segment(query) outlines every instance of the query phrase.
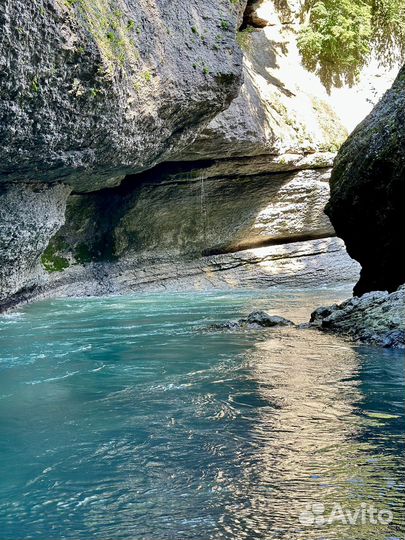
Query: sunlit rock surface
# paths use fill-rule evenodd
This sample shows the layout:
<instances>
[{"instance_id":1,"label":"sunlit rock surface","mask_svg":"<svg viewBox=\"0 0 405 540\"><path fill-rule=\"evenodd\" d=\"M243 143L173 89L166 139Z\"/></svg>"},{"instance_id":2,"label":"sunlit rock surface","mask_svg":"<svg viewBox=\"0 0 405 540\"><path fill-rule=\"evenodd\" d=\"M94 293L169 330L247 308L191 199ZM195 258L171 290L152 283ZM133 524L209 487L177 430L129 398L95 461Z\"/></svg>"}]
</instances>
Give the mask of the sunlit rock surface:
<instances>
[{"instance_id":1,"label":"sunlit rock surface","mask_svg":"<svg viewBox=\"0 0 405 540\"><path fill-rule=\"evenodd\" d=\"M326 170L290 172L274 175L270 174L209 177L200 169L167 173L164 167L143 175L143 181L138 180L137 190L132 188L133 179L129 179L120 190L106 190L97 194L75 195L71 197L68 208L66 224L53 243L65 246L66 255L85 245L93 259L135 256L155 260L172 256L199 256L208 254L229 252L276 242L331 236L335 233L323 211L329 195L328 176Z\"/></svg>"},{"instance_id":2,"label":"sunlit rock surface","mask_svg":"<svg viewBox=\"0 0 405 540\"><path fill-rule=\"evenodd\" d=\"M314 326L326 331L349 336L356 340L386 347L405 348L405 320L404 316L405 298L405 286L401 286L397 291L391 293L378 291L367 293L360 297L352 298L341 304L327 307L321 307L312 313L310 326Z\"/></svg>"},{"instance_id":3,"label":"sunlit rock surface","mask_svg":"<svg viewBox=\"0 0 405 540\"><path fill-rule=\"evenodd\" d=\"M64 181L74 188L68 200L64 225L41 251L43 273L24 274L19 290L38 284L37 294L51 294L57 290L67 294L92 294L159 286L192 287L285 284L297 285L357 280L359 266L349 258L322 210L329 196L328 180L333 159L347 132L320 80L302 67L296 43L299 29L298 3L263 0L244 13L245 2L170 2L170 9L164 0L111 1L91 0L74 3L53 0L45 4L45 11L26 3L7 3L0 8L3 77L6 97L0 107L4 144L0 180L47 182ZM18 302L18 290L10 283L10 302ZM30 18L36 33L26 33Z\"/></svg>"},{"instance_id":4,"label":"sunlit rock surface","mask_svg":"<svg viewBox=\"0 0 405 540\"><path fill-rule=\"evenodd\" d=\"M274 155L293 154L300 156L308 154L321 154L317 159L322 159L322 153L336 151L347 135L347 131L329 103L326 91L317 77L303 68L296 45L299 28L298 9L293 5L288 14L272 0L265 0L254 5L265 27L248 27L237 35L244 53L244 83L238 96L227 110L217 116L190 147L182 153L181 159L199 159L209 157L222 159L226 157L269 156L272 160Z\"/></svg>"},{"instance_id":5,"label":"sunlit rock surface","mask_svg":"<svg viewBox=\"0 0 405 540\"><path fill-rule=\"evenodd\" d=\"M90 262L83 265L77 263L71 265L62 272L51 272L48 276L48 280L29 294L25 294L23 301L52 295L61 296L87 296L113 294L126 294L138 291L156 292L161 291L198 291L265 288L274 286L301 289L335 285L339 283L352 283L358 278L359 266L347 255L342 240L335 238L326 238L245 250L227 254L220 254L194 258L182 257L168 257L164 259L153 260L136 257L122 258L114 262ZM8 304L18 303L22 300L18 296Z\"/></svg>"},{"instance_id":6,"label":"sunlit rock surface","mask_svg":"<svg viewBox=\"0 0 405 540\"><path fill-rule=\"evenodd\" d=\"M293 326L293 322L283 317L275 315L270 315L264 311L259 310L250 313L247 317L234 321L228 321L224 323L218 323L210 326L207 330L216 331L221 330L230 331L251 330L271 328L278 327Z\"/></svg>"}]
</instances>

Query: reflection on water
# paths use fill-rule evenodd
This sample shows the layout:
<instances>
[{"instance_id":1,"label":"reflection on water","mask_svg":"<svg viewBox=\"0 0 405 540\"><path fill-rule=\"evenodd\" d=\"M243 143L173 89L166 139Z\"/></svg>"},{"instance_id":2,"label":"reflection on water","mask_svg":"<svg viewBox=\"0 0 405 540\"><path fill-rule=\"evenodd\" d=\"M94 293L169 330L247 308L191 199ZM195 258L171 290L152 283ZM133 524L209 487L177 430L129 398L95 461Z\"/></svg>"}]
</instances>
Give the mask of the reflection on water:
<instances>
[{"instance_id":1,"label":"reflection on water","mask_svg":"<svg viewBox=\"0 0 405 540\"><path fill-rule=\"evenodd\" d=\"M385 540L404 537L404 361L401 353L354 345L337 338L312 331L287 328L262 333L208 333L198 330L212 322L241 317L255 307L302 321L315 306L347 297L347 291L311 291L299 293L277 290L254 293L136 296L129 298L47 302L28 307L24 312L1 319L0 390L0 539L129 539L133 540L186 539ZM394 522L386 524L358 518L353 526L344 521L347 513L371 508L391 510ZM336 522L322 524L339 505L345 516L335 514Z\"/></svg>"},{"instance_id":2,"label":"reflection on water","mask_svg":"<svg viewBox=\"0 0 405 540\"><path fill-rule=\"evenodd\" d=\"M404 374L402 357L397 354L392 366L384 364L393 361L391 352L362 347L355 347L336 338L311 331L283 329L270 339L257 343L253 351L248 354L249 363L261 402L250 438L260 442L260 451L254 467L245 467L242 481L249 495L249 502L227 516L230 531L243 522L242 528L253 538L263 535L272 538L299 538L378 539L395 537L401 530L404 534L403 514L405 470L403 459L403 396ZM336 520L328 526L312 527L300 523L300 514L308 509L312 512L312 504L323 505L322 517L328 519L334 509ZM347 515L355 517L356 510L367 510L373 506L378 510L389 509L393 514L393 524L371 523L367 512L359 515L354 526L346 523ZM383 395L376 397L378 391L384 392L385 398L396 395L398 401L385 402ZM368 388L372 403L364 391L364 377L372 384Z\"/></svg>"}]
</instances>

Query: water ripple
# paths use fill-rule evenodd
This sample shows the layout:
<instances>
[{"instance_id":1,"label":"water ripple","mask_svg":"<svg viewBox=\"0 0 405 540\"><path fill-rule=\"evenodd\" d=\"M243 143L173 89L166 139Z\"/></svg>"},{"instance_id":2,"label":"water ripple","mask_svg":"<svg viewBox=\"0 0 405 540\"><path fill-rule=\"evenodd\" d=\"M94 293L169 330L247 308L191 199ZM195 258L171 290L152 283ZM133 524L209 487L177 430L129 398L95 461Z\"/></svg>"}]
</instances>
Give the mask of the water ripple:
<instances>
[{"instance_id":1,"label":"water ripple","mask_svg":"<svg viewBox=\"0 0 405 540\"><path fill-rule=\"evenodd\" d=\"M1 318L0 438L0 523L2 536L8 540L43 539L207 540L211 539L240 540L385 540L404 537L404 366L402 353L351 345L340 339L311 331L285 329L251 333L201 333L198 329L207 324L243 316L256 307L300 321L316 306L340 300L349 291L272 291L194 295L139 295L134 297L42 302L28 307L17 316ZM326 516L336 504L353 511L368 503L393 512L393 524L302 524L300 515L322 505Z\"/></svg>"}]
</instances>

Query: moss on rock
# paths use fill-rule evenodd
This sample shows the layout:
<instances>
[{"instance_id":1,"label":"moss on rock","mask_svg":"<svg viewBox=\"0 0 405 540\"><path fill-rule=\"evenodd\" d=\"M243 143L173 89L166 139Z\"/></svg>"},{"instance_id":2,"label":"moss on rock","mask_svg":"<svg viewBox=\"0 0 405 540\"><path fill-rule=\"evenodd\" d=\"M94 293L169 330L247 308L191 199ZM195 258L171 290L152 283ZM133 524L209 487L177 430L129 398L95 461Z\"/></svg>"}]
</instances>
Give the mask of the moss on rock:
<instances>
[{"instance_id":1,"label":"moss on rock","mask_svg":"<svg viewBox=\"0 0 405 540\"><path fill-rule=\"evenodd\" d=\"M42 264L46 271L50 273L55 272L61 272L70 266L68 259L64 257L59 254L59 248L57 243L50 243L42 255L41 260Z\"/></svg>"}]
</instances>

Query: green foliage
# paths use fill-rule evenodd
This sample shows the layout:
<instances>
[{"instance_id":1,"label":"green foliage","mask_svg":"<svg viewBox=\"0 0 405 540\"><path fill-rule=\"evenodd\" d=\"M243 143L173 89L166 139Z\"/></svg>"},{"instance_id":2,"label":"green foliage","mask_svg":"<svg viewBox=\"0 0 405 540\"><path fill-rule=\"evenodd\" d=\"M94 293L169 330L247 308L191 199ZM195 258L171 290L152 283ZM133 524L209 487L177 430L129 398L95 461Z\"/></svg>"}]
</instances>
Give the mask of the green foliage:
<instances>
[{"instance_id":1,"label":"green foliage","mask_svg":"<svg viewBox=\"0 0 405 540\"><path fill-rule=\"evenodd\" d=\"M239 45L242 49L246 51L250 50L251 46L251 40L250 38L252 33L256 31L256 29L252 27L248 26L247 28L243 30L238 32L236 38Z\"/></svg>"},{"instance_id":2,"label":"green foliage","mask_svg":"<svg viewBox=\"0 0 405 540\"><path fill-rule=\"evenodd\" d=\"M95 98L101 94L101 90L97 88L92 88L91 87L90 92L91 97Z\"/></svg>"},{"instance_id":3,"label":"green foliage","mask_svg":"<svg viewBox=\"0 0 405 540\"><path fill-rule=\"evenodd\" d=\"M57 0L69 8L71 16L75 16L79 22L85 26L95 42L100 52L104 62L105 78L111 78L118 69L137 69L139 54L135 40L135 35L140 36L141 28L132 19L128 19L124 11L125 3L121 0ZM124 9L119 9L120 5Z\"/></svg>"},{"instance_id":4,"label":"green foliage","mask_svg":"<svg viewBox=\"0 0 405 540\"><path fill-rule=\"evenodd\" d=\"M76 246L75 256L76 262L80 264L84 264L92 262L93 258L92 254L89 248L86 244L82 243L81 243Z\"/></svg>"},{"instance_id":5,"label":"green foliage","mask_svg":"<svg viewBox=\"0 0 405 540\"><path fill-rule=\"evenodd\" d=\"M32 81L31 84L31 89L34 94L38 94L40 90L40 85L39 81L38 76L35 76Z\"/></svg>"},{"instance_id":6,"label":"green foliage","mask_svg":"<svg viewBox=\"0 0 405 540\"><path fill-rule=\"evenodd\" d=\"M317 73L328 89L333 85L338 87L344 83L353 84L356 80L362 67L366 64L370 57L371 52L375 51L379 59L387 65L391 65L398 60L400 56L405 54L405 0L307 0L303 14L308 19L301 33L298 43L305 67Z\"/></svg>"},{"instance_id":7,"label":"green foliage","mask_svg":"<svg viewBox=\"0 0 405 540\"><path fill-rule=\"evenodd\" d=\"M222 19L220 23L220 25L221 29L225 31L229 30L230 26L230 24L228 20Z\"/></svg>"},{"instance_id":8,"label":"green foliage","mask_svg":"<svg viewBox=\"0 0 405 540\"><path fill-rule=\"evenodd\" d=\"M380 57L385 64L389 65L396 61L405 57L405 4L404 0L374 0L372 8L373 37Z\"/></svg>"}]
</instances>

